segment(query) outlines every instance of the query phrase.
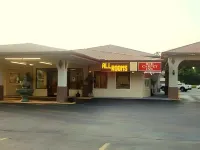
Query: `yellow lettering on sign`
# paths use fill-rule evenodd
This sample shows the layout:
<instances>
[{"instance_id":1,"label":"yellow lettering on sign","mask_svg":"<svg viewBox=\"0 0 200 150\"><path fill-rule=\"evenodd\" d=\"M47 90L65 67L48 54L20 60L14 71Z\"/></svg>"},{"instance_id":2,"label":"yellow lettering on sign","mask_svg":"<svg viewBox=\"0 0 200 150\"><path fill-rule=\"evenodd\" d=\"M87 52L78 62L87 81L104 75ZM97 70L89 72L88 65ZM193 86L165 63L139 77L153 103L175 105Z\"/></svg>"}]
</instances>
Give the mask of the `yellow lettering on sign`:
<instances>
[{"instance_id":1,"label":"yellow lettering on sign","mask_svg":"<svg viewBox=\"0 0 200 150\"><path fill-rule=\"evenodd\" d=\"M102 69L105 69L106 67L106 63L102 63Z\"/></svg>"},{"instance_id":2,"label":"yellow lettering on sign","mask_svg":"<svg viewBox=\"0 0 200 150\"><path fill-rule=\"evenodd\" d=\"M115 66L113 64L111 67L111 72L115 72Z\"/></svg>"},{"instance_id":3,"label":"yellow lettering on sign","mask_svg":"<svg viewBox=\"0 0 200 150\"><path fill-rule=\"evenodd\" d=\"M127 72L128 70L128 65L113 64L111 63L102 63L101 68L103 69L110 70L112 72Z\"/></svg>"},{"instance_id":4,"label":"yellow lettering on sign","mask_svg":"<svg viewBox=\"0 0 200 150\"><path fill-rule=\"evenodd\" d=\"M128 66L126 66L128 65L124 66L124 70L125 72L128 71Z\"/></svg>"},{"instance_id":5,"label":"yellow lettering on sign","mask_svg":"<svg viewBox=\"0 0 200 150\"><path fill-rule=\"evenodd\" d=\"M107 68L109 68L110 70L111 67L109 62Z\"/></svg>"}]
</instances>

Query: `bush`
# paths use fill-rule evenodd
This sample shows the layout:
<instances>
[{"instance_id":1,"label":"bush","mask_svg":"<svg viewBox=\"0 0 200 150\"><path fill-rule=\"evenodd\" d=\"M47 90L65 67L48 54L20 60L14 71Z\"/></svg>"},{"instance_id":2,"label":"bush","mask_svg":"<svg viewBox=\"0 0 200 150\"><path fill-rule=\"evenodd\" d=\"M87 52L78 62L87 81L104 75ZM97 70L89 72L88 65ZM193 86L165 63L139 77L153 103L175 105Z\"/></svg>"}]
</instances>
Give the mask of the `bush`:
<instances>
[{"instance_id":1,"label":"bush","mask_svg":"<svg viewBox=\"0 0 200 150\"><path fill-rule=\"evenodd\" d=\"M196 88L197 85L192 85L192 88Z\"/></svg>"}]
</instances>

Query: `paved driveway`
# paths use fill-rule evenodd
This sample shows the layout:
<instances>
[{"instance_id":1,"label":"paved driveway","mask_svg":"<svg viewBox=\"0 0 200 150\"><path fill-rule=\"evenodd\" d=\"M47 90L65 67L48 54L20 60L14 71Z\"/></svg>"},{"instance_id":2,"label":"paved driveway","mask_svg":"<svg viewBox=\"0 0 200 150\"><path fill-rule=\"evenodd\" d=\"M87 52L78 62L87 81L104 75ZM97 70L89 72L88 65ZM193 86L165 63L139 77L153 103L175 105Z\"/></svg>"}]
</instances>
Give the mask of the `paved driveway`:
<instances>
[{"instance_id":1,"label":"paved driveway","mask_svg":"<svg viewBox=\"0 0 200 150\"><path fill-rule=\"evenodd\" d=\"M200 102L200 89L197 89L195 88L186 92L180 92L180 98L187 102Z\"/></svg>"},{"instance_id":2,"label":"paved driveway","mask_svg":"<svg viewBox=\"0 0 200 150\"><path fill-rule=\"evenodd\" d=\"M62 106L30 105L18 106L6 104L0 104L0 149L3 150L71 150L101 150L105 149L110 150L153 150L157 149L168 150L187 150L191 149L195 150L199 150L200 144L200 121L199 117L200 113L200 103L188 103L148 101L126 101L128 100L118 101L110 100L108 103L100 101L96 101L92 103L66 106Z\"/></svg>"}]
</instances>

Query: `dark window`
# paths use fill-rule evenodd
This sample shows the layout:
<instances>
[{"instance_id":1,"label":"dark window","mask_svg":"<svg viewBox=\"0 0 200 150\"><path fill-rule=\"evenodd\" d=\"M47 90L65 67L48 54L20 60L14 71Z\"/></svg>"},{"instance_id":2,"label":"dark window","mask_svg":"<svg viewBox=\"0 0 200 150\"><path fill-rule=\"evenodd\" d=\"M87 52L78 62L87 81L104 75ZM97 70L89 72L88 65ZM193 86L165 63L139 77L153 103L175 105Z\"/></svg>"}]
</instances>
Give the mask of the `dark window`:
<instances>
[{"instance_id":1,"label":"dark window","mask_svg":"<svg viewBox=\"0 0 200 150\"><path fill-rule=\"evenodd\" d=\"M95 71L94 74L95 81L94 86L94 88L107 88L107 72L105 72Z\"/></svg>"},{"instance_id":2,"label":"dark window","mask_svg":"<svg viewBox=\"0 0 200 150\"><path fill-rule=\"evenodd\" d=\"M81 68L68 68L68 85L69 89L81 89L83 84L83 69Z\"/></svg>"},{"instance_id":3,"label":"dark window","mask_svg":"<svg viewBox=\"0 0 200 150\"><path fill-rule=\"evenodd\" d=\"M119 89L130 89L130 72L116 72L116 88Z\"/></svg>"}]
</instances>

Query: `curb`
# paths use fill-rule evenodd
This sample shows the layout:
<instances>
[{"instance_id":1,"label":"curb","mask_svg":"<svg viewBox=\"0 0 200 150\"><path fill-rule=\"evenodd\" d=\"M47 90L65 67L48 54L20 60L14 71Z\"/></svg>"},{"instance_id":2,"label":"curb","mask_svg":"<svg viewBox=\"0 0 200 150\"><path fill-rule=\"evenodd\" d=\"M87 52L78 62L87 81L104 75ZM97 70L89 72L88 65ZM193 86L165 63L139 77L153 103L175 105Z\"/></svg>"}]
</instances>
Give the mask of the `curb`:
<instances>
[{"instance_id":1,"label":"curb","mask_svg":"<svg viewBox=\"0 0 200 150\"><path fill-rule=\"evenodd\" d=\"M76 104L76 102L70 103L49 103L35 102L12 102L4 101L0 101L0 104L6 104L10 105L8 104L13 105L59 105L57 106L62 105L72 105Z\"/></svg>"}]
</instances>

